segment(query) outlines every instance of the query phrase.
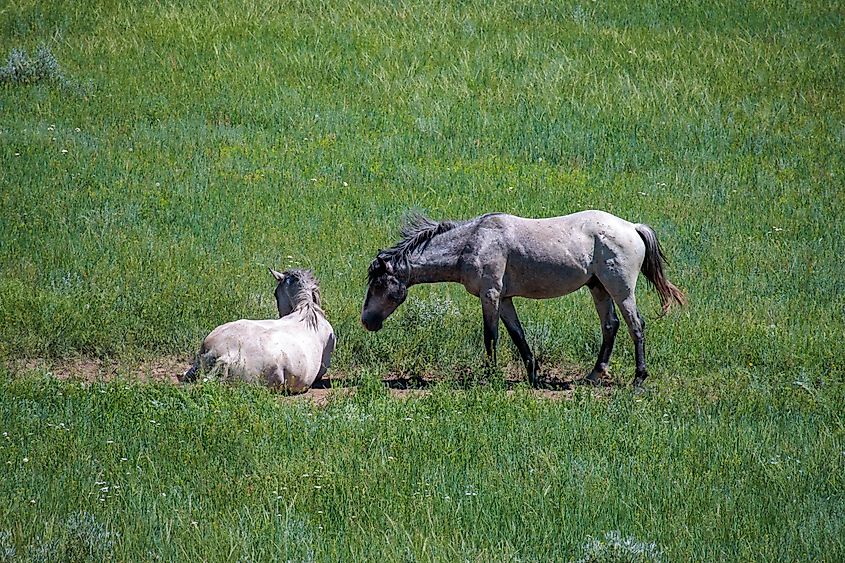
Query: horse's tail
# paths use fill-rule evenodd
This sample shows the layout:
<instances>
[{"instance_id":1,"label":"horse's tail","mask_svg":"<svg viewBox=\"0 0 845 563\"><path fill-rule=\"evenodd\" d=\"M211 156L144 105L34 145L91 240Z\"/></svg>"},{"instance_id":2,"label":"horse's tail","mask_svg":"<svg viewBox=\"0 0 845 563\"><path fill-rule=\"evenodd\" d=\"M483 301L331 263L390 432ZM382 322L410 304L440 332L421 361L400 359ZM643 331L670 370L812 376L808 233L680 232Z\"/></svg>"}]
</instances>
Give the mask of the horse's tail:
<instances>
[{"instance_id":1,"label":"horse's tail","mask_svg":"<svg viewBox=\"0 0 845 563\"><path fill-rule=\"evenodd\" d=\"M667 312L674 302L681 306L686 305L687 300L683 292L666 278L664 271L664 266L667 262L654 230L650 226L643 224L636 224L635 229L645 244L646 254L641 270L645 277L658 292L663 314Z\"/></svg>"}]
</instances>

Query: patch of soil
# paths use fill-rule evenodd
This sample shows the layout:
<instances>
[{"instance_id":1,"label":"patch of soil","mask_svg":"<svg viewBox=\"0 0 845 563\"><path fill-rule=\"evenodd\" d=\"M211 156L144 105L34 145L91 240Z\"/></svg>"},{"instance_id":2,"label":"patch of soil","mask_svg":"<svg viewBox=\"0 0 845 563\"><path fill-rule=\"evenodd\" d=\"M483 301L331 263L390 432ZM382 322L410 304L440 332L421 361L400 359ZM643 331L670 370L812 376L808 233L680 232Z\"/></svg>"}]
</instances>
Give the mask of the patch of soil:
<instances>
[{"instance_id":1,"label":"patch of soil","mask_svg":"<svg viewBox=\"0 0 845 563\"><path fill-rule=\"evenodd\" d=\"M127 377L144 381L166 381L178 384L178 377L186 371L191 364L192 358L180 356L165 356L133 363L120 362L115 360L82 357L57 360L41 359L13 360L7 364L12 373L21 372L39 371L49 373L61 380L75 379L87 382L108 381L118 376Z\"/></svg>"},{"instance_id":2,"label":"patch of soil","mask_svg":"<svg viewBox=\"0 0 845 563\"><path fill-rule=\"evenodd\" d=\"M184 356L165 356L132 363L106 359L76 358L58 360L38 359L14 360L7 362L7 367L14 373L37 371L49 373L61 380L80 380L88 382L107 381L119 376L145 381L179 383L178 379L191 365L193 358ZM535 396L553 399L567 399L572 397L576 386L582 385L583 373L575 366L543 366L540 387L531 391ZM331 376L320 381L306 393L280 397L287 402L309 401L318 406L326 406L334 397L347 396L356 392L355 381L342 373L334 372ZM432 374L411 377L401 374L388 374L381 380L389 390L390 395L397 398L417 398L431 395L431 386L443 380L443 376ZM526 375L520 366L510 365L503 369L504 381L508 394L514 393L517 386L524 384ZM452 380L457 388L468 388L474 385L488 386L488 381L478 381L459 375ZM613 383L609 381L602 383L599 389L609 390Z\"/></svg>"}]
</instances>

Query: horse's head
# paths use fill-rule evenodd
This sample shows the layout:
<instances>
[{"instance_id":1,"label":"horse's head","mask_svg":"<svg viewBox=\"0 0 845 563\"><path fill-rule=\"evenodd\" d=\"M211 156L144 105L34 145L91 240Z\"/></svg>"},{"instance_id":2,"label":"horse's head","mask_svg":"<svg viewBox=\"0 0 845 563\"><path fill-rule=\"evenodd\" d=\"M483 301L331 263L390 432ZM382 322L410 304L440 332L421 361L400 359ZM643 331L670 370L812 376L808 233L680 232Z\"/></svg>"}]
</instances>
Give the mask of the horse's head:
<instances>
[{"instance_id":1,"label":"horse's head","mask_svg":"<svg viewBox=\"0 0 845 563\"><path fill-rule=\"evenodd\" d=\"M278 282L275 291L275 297L280 318L288 315L307 301L313 302L317 307L321 307L321 299L318 285L310 271L297 269L287 270L281 273L269 268L270 272Z\"/></svg>"},{"instance_id":2,"label":"horse's head","mask_svg":"<svg viewBox=\"0 0 845 563\"><path fill-rule=\"evenodd\" d=\"M406 299L408 286L406 276L401 275L391 257L381 252L371 264L368 271L368 288L362 309L361 322L368 331L376 331L380 330L385 319Z\"/></svg>"}]
</instances>

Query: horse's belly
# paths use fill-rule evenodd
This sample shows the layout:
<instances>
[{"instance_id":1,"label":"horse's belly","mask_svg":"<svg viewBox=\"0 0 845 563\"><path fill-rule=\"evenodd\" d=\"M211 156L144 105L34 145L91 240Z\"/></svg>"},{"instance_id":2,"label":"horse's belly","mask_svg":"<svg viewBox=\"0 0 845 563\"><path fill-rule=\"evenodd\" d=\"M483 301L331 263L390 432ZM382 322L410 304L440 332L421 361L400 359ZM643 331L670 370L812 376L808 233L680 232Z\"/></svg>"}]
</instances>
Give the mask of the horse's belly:
<instances>
[{"instance_id":1,"label":"horse's belly","mask_svg":"<svg viewBox=\"0 0 845 563\"><path fill-rule=\"evenodd\" d=\"M295 393L307 391L316 379L321 363L321 349L318 341L312 338L302 337L301 334L299 338L289 337L279 339L276 343L276 348L281 350L284 357L280 364L283 373L285 389Z\"/></svg>"},{"instance_id":2,"label":"horse's belly","mask_svg":"<svg viewBox=\"0 0 845 563\"><path fill-rule=\"evenodd\" d=\"M555 298L575 291L584 285L589 280L590 276L585 267L573 264L553 263L535 263L528 265L515 264L513 268L509 267L504 282L504 296L523 297L537 299Z\"/></svg>"},{"instance_id":3,"label":"horse's belly","mask_svg":"<svg viewBox=\"0 0 845 563\"><path fill-rule=\"evenodd\" d=\"M585 284L586 280L582 283L576 284L547 285L528 287L520 287L508 290L504 293L506 297L521 297L533 299L549 299L564 296L577 290Z\"/></svg>"},{"instance_id":4,"label":"horse's belly","mask_svg":"<svg viewBox=\"0 0 845 563\"><path fill-rule=\"evenodd\" d=\"M227 368L228 379L254 383L266 384L272 387L282 387L291 392L296 393L307 391L316 378L319 366L310 358L294 351L283 351L279 354L272 355L265 353L257 353L253 355L233 354L228 354L219 358L218 363Z\"/></svg>"}]
</instances>

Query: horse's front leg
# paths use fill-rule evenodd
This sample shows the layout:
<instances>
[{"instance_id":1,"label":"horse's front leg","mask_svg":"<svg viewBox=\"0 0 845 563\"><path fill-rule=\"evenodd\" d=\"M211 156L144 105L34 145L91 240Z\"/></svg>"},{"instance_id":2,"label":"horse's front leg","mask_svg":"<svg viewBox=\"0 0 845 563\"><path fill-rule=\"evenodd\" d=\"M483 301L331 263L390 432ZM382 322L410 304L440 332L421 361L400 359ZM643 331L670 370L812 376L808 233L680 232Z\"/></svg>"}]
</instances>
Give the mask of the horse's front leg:
<instances>
[{"instance_id":1,"label":"horse's front leg","mask_svg":"<svg viewBox=\"0 0 845 563\"><path fill-rule=\"evenodd\" d=\"M524 331L518 318L516 310L510 297L501 299L500 306L500 316L506 327L510 336L518 350L526 368L529 382L532 387L538 387L537 368L535 359L525 337Z\"/></svg>"},{"instance_id":2,"label":"horse's front leg","mask_svg":"<svg viewBox=\"0 0 845 563\"><path fill-rule=\"evenodd\" d=\"M498 289L491 288L482 292L480 296L482 305L484 336L484 343L488 361L491 367L495 370L496 362L496 351L498 336L498 330L500 299L500 293Z\"/></svg>"}]
</instances>

